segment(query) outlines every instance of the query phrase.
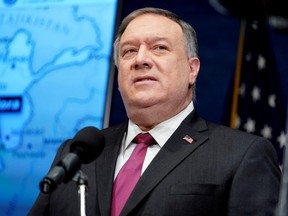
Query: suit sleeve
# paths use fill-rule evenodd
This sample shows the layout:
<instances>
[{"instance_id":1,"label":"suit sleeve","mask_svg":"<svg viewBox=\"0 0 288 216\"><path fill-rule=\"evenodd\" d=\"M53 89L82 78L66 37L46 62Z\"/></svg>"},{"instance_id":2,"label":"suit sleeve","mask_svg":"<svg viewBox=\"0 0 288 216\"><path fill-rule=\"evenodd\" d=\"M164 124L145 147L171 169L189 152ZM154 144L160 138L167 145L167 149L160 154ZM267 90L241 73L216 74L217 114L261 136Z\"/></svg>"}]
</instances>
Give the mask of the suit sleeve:
<instances>
[{"instance_id":1,"label":"suit sleeve","mask_svg":"<svg viewBox=\"0 0 288 216\"><path fill-rule=\"evenodd\" d=\"M51 195L49 194L45 194L40 192L35 202L30 210L31 211L27 214L30 216L49 216L50 214L50 199ZM69 140L68 140L60 146L55 157L50 169L60 161L61 157L61 156L65 154L64 152L68 151L68 146Z\"/></svg>"},{"instance_id":2,"label":"suit sleeve","mask_svg":"<svg viewBox=\"0 0 288 216\"><path fill-rule=\"evenodd\" d=\"M271 143L263 138L256 138L247 150L240 163L233 178L231 186L228 210L228 216L266 216L275 214L275 210L278 200L280 185L280 178L281 174L275 150Z\"/></svg>"}]
</instances>

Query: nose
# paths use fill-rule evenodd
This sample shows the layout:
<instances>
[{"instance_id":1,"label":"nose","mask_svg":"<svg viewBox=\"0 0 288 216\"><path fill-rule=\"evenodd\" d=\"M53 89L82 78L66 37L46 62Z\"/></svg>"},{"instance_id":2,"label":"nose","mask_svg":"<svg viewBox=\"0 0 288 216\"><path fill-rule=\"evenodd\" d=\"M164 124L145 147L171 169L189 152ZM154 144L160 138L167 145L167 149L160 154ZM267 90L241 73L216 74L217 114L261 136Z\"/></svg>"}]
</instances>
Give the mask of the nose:
<instances>
[{"instance_id":1,"label":"nose","mask_svg":"<svg viewBox=\"0 0 288 216\"><path fill-rule=\"evenodd\" d=\"M134 69L138 70L141 69L145 68L147 69L151 68L152 64L150 53L148 48L144 46L140 46L139 51L138 49L137 55L135 59L135 61L133 65Z\"/></svg>"}]
</instances>

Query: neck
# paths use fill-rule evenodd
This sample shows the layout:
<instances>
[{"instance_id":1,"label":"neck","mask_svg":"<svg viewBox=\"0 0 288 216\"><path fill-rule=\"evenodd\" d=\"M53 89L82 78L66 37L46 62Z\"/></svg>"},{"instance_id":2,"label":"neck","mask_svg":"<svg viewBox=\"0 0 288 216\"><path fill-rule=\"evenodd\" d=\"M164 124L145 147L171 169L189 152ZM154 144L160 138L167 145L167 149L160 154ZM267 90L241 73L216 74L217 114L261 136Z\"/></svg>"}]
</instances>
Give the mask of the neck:
<instances>
[{"instance_id":1,"label":"neck","mask_svg":"<svg viewBox=\"0 0 288 216\"><path fill-rule=\"evenodd\" d=\"M171 118L176 115L182 111L189 105L191 101L188 101L176 107L172 107L166 106L167 107L159 106L161 107L153 106L149 107L141 108L138 107L133 109L132 107L128 107L131 109L126 108L129 119L135 123L142 131L148 131L150 130L162 122Z\"/></svg>"}]
</instances>

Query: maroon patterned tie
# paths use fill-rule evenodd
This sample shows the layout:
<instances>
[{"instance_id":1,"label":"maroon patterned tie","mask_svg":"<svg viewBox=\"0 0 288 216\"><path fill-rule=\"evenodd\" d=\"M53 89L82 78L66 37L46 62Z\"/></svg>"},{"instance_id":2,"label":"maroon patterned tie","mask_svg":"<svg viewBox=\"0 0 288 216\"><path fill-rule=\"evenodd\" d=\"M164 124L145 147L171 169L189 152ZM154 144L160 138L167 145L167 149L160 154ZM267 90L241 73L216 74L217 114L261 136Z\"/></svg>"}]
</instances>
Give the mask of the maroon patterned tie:
<instances>
[{"instance_id":1,"label":"maroon patterned tie","mask_svg":"<svg viewBox=\"0 0 288 216\"><path fill-rule=\"evenodd\" d=\"M152 136L148 133L143 134L139 134L135 137L133 141L137 144L130 157L120 170L114 182L113 191L112 201L111 216L119 216L121 211L124 206L141 175L142 166L144 161L148 146L154 143L156 143Z\"/></svg>"}]
</instances>

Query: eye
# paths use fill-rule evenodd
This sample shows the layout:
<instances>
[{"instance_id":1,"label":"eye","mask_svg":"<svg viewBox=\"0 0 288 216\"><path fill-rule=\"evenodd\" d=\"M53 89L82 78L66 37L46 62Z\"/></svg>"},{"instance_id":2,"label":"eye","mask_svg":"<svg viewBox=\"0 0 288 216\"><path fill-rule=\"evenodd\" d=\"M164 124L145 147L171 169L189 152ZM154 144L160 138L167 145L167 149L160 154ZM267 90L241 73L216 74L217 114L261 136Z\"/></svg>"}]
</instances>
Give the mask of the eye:
<instances>
[{"instance_id":1,"label":"eye","mask_svg":"<svg viewBox=\"0 0 288 216\"><path fill-rule=\"evenodd\" d=\"M130 49L126 49L122 52L122 56L126 56L129 55L127 56L131 55L137 51L137 50L133 48L128 48Z\"/></svg>"},{"instance_id":2,"label":"eye","mask_svg":"<svg viewBox=\"0 0 288 216\"><path fill-rule=\"evenodd\" d=\"M167 47L163 45L159 45L158 48L158 49L163 50L163 49L167 49Z\"/></svg>"},{"instance_id":3,"label":"eye","mask_svg":"<svg viewBox=\"0 0 288 216\"><path fill-rule=\"evenodd\" d=\"M152 48L156 51L162 51L160 52L168 50L168 47L165 45L159 44L153 47L155 48Z\"/></svg>"}]
</instances>

